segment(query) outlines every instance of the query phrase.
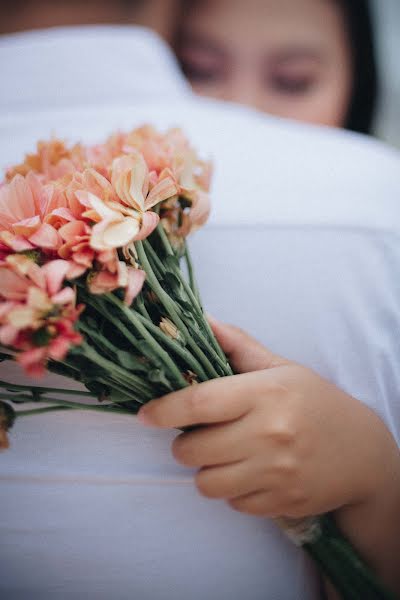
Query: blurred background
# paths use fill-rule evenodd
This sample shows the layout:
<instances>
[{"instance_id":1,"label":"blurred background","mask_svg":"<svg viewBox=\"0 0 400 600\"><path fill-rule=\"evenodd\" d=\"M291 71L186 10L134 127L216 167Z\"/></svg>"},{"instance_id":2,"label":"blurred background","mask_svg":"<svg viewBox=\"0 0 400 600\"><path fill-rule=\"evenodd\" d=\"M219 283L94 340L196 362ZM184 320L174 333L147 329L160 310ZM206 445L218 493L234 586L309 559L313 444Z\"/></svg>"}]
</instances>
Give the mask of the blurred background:
<instances>
[{"instance_id":1,"label":"blurred background","mask_svg":"<svg viewBox=\"0 0 400 600\"><path fill-rule=\"evenodd\" d=\"M6 34L40 28L84 24L139 24L153 29L167 41L176 54L179 65L196 93L249 105L259 110L282 117L325 125L345 128L374 135L400 149L400 70L397 65L400 57L400 0L84 0L3 0L0 33Z\"/></svg>"},{"instance_id":2,"label":"blurred background","mask_svg":"<svg viewBox=\"0 0 400 600\"><path fill-rule=\"evenodd\" d=\"M376 27L377 53L379 66L381 74L381 93L376 122L376 132L379 137L400 148L400 71L399 67L400 51L400 0L375 0L372 4L373 16Z\"/></svg>"}]
</instances>

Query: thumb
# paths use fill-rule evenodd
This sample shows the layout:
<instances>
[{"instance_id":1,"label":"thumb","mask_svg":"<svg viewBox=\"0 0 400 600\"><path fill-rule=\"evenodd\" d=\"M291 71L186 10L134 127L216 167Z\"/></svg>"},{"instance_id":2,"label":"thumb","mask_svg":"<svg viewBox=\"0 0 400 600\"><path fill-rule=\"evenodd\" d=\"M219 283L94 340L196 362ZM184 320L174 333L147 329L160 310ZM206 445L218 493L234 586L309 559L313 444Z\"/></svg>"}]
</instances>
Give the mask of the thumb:
<instances>
[{"instance_id":1,"label":"thumb","mask_svg":"<svg viewBox=\"0 0 400 600\"><path fill-rule=\"evenodd\" d=\"M238 327L222 323L207 315L208 320L215 336L221 347L227 356L232 367L238 373L243 373L271 368L288 364L289 361L273 353L252 337Z\"/></svg>"}]
</instances>

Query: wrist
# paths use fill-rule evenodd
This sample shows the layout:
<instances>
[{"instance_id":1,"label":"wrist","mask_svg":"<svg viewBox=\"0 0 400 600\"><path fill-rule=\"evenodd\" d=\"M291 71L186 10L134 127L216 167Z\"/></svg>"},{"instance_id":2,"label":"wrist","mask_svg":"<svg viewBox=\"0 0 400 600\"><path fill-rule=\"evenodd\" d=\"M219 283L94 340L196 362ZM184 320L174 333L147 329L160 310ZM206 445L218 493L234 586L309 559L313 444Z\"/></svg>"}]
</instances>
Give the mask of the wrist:
<instances>
[{"instance_id":1,"label":"wrist","mask_svg":"<svg viewBox=\"0 0 400 600\"><path fill-rule=\"evenodd\" d=\"M400 573L398 567L398 558L400 550L400 454L394 441L388 431L389 440L381 449L385 451L382 461L380 475L375 477L376 485L358 501L344 506L336 510L333 514L338 527L377 575L387 586L398 594L400 593Z\"/></svg>"},{"instance_id":2,"label":"wrist","mask_svg":"<svg viewBox=\"0 0 400 600\"><path fill-rule=\"evenodd\" d=\"M347 483L352 486L352 491L349 495L347 501L343 503L343 508L354 506L368 505L372 507L384 501L387 494L396 493L396 487L395 482L399 483L400 475L400 453L397 444L387 426L374 411L357 400L358 409L354 404L350 412L352 418L351 423L352 441L356 451L352 453L356 458L351 469L351 480Z\"/></svg>"}]
</instances>

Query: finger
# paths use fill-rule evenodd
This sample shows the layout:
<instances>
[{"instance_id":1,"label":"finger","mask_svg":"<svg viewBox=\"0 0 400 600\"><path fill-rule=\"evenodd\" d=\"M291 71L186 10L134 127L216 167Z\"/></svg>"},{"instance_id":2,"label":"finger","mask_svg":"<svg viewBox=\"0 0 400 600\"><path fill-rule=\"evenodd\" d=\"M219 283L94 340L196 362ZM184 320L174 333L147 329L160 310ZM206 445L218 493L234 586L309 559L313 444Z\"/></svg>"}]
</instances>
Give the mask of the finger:
<instances>
[{"instance_id":1,"label":"finger","mask_svg":"<svg viewBox=\"0 0 400 600\"><path fill-rule=\"evenodd\" d=\"M250 456L251 452L252 441L248 435L245 418L221 425L209 425L204 428L199 428L187 433L184 433L176 437L172 445L172 451L175 459L180 463L189 467L200 467L216 465L221 465L242 460Z\"/></svg>"},{"instance_id":2,"label":"finger","mask_svg":"<svg viewBox=\"0 0 400 600\"><path fill-rule=\"evenodd\" d=\"M212 317L207 316L213 331L218 341L228 358L230 363L236 372L241 373L260 370L267 369L284 364L288 364L286 360L273 353L256 340L239 328L219 322Z\"/></svg>"},{"instance_id":3,"label":"finger","mask_svg":"<svg viewBox=\"0 0 400 600\"><path fill-rule=\"evenodd\" d=\"M255 492L259 489L259 474L255 468L251 461L246 460L221 466L207 467L200 470L196 476L195 481L200 494L208 498L221 499L229 499Z\"/></svg>"},{"instance_id":4,"label":"finger","mask_svg":"<svg viewBox=\"0 0 400 600\"><path fill-rule=\"evenodd\" d=\"M264 516L272 518L276 518L282 516L282 506L275 494L269 491L260 490L248 494L229 499L228 503L234 510L252 515L260 516Z\"/></svg>"},{"instance_id":5,"label":"finger","mask_svg":"<svg viewBox=\"0 0 400 600\"><path fill-rule=\"evenodd\" d=\"M139 410L137 417L141 423L164 428L181 428L193 425L231 421L247 414L253 405L253 401L258 385L257 374L246 374L217 379L186 388L163 397L149 402Z\"/></svg>"}]
</instances>

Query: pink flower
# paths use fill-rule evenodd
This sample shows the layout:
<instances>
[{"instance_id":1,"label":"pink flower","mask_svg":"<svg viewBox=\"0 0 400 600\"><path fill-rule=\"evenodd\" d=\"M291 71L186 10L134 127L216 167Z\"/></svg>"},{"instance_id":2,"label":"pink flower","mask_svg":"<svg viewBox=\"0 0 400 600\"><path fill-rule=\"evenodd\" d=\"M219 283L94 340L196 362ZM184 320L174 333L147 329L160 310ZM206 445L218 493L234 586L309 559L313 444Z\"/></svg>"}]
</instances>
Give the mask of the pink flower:
<instances>
[{"instance_id":1,"label":"pink flower","mask_svg":"<svg viewBox=\"0 0 400 600\"><path fill-rule=\"evenodd\" d=\"M30 258L20 255L12 255L6 258L6 264L0 267L0 277L2 284L0 292L0 342L19 351L18 359L24 366L28 373L37 375L43 372L48 359L60 360L64 358L72 345L81 343L81 337L72 327L84 307L75 307L76 293L72 287L63 287L65 278L69 268L68 262L63 260L54 260L41 267L35 264Z\"/></svg>"},{"instance_id":2,"label":"pink flower","mask_svg":"<svg viewBox=\"0 0 400 600\"><path fill-rule=\"evenodd\" d=\"M8 183L0 186L0 265L6 282L3 301L19 304L11 310L8 305L7 314L12 314L11 321L2 323L2 335L11 340L17 326L18 334L29 323L32 329L42 326L42 315L55 300L56 293L50 291L45 268L28 259L33 258L40 264L58 262L63 281L86 276L91 293L107 293L121 288L125 290L125 302L130 304L142 287L145 275L126 250L137 241L147 238L156 228L160 218L172 243L179 246L190 232L204 223L209 215L208 193L210 170L209 164L200 160L180 130L172 128L163 135L148 125L126 133L113 134L105 143L87 147L80 145L68 147L61 141L39 142L36 153L27 156L23 163L7 172ZM56 292L68 296L73 288L65 287ZM36 291L27 291L36 286Z\"/></svg>"},{"instance_id":3,"label":"pink flower","mask_svg":"<svg viewBox=\"0 0 400 600\"><path fill-rule=\"evenodd\" d=\"M144 271L127 266L124 262L118 261L117 268L114 273L105 270L94 273L89 279L89 289L92 294L101 294L113 291L118 288L126 288L124 301L129 307L135 298L141 291L146 276Z\"/></svg>"},{"instance_id":4,"label":"pink flower","mask_svg":"<svg viewBox=\"0 0 400 600\"><path fill-rule=\"evenodd\" d=\"M166 230L177 239L186 237L190 232L200 227L207 221L210 211L210 206L208 193L210 184L211 166L209 162L200 160L189 144L187 139L180 129L172 129L161 135L148 125L133 131L127 135L124 150L131 153L138 150L143 156L149 170L150 189L153 195L162 190L161 181L165 180L174 182L175 188L173 193L162 194L156 199L156 203L161 202L161 213ZM180 204L174 196L186 199L188 205L185 209L181 208ZM152 189L152 184L157 186L156 190ZM164 215L168 214L168 224Z\"/></svg>"},{"instance_id":5,"label":"pink flower","mask_svg":"<svg viewBox=\"0 0 400 600\"><path fill-rule=\"evenodd\" d=\"M55 194L53 186L44 187L33 173L29 173L25 178L17 174L10 183L0 187L0 242L11 251L17 252L32 249L36 247L49 251L56 251L61 244L61 239L53 225L46 222L46 218L64 207L66 201L62 196Z\"/></svg>"},{"instance_id":6,"label":"pink flower","mask_svg":"<svg viewBox=\"0 0 400 600\"><path fill-rule=\"evenodd\" d=\"M61 246L58 251L58 255L63 259L67 261L69 265L68 278L73 279L80 276L93 266L96 254L95 250L90 245L91 228L83 221L75 220L60 227L59 233L64 243Z\"/></svg>"},{"instance_id":7,"label":"pink flower","mask_svg":"<svg viewBox=\"0 0 400 600\"><path fill-rule=\"evenodd\" d=\"M147 168L141 155L123 156L113 162L111 170L111 183L94 169L88 169L74 178L66 191L69 203L69 208L75 218L90 225L91 230L90 239L90 247L96 251L104 251L123 247L133 241L143 239L149 235L157 225L159 220L158 215L148 209L171 194L175 194L177 188L171 177L166 173L150 178ZM59 254L65 258L64 247ZM64 226L59 234L63 235Z\"/></svg>"},{"instance_id":8,"label":"pink flower","mask_svg":"<svg viewBox=\"0 0 400 600\"><path fill-rule=\"evenodd\" d=\"M82 216L91 216L93 221L98 221L91 229L90 245L93 249L99 251L112 249L122 247L128 244L136 237L140 230L140 215L136 212L128 209L124 211L117 203L113 203L113 207L118 209L111 208L98 197L89 192L83 191L77 191L76 195L80 201L90 207L93 212L88 211Z\"/></svg>"}]
</instances>

